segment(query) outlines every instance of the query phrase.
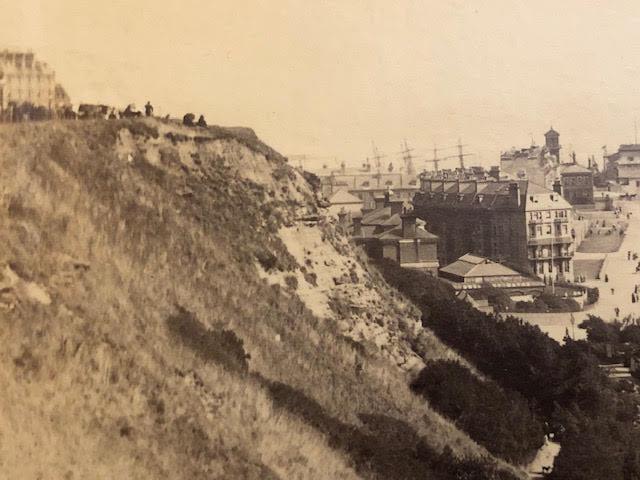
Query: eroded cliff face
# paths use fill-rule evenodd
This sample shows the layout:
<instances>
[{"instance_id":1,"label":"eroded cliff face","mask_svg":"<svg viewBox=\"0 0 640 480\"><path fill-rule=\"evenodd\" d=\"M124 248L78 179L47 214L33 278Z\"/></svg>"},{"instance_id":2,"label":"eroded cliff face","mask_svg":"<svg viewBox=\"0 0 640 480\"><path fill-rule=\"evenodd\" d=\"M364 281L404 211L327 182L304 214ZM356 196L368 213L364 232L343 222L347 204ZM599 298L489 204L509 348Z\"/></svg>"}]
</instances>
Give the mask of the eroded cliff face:
<instances>
[{"instance_id":1,"label":"eroded cliff face","mask_svg":"<svg viewBox=\"0 0 640 480\"><path fill-rule=\"evenodd\" d=\"M246 129L192 129L155 120L9 124L0 127L0 385L0 471L8 478L382 478L443 477L437 470L441 451L447 444L456 455L478 457L488 453L435 413L408 389L408 376L430 358L456 357L431 334L420 328L416 309L388 286L352 248L330 219L311 226L297 219L317 210L313 192L300 173Z\"/></svg>"}]
</instances>

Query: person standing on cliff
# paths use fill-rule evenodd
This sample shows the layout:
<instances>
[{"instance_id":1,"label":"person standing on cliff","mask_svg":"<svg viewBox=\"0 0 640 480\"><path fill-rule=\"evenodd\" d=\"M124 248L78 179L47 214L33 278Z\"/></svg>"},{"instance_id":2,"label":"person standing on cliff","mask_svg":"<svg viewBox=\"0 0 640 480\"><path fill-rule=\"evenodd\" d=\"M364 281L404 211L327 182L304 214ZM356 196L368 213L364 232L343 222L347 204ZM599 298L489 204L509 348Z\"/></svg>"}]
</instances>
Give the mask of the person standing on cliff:
<instances>
[{"instance_id":1,"label":"person standing on cliff","mask_svg":"<svg viewBox=\"0 0 640 480\"><path fill-rule=\"evenodd\" d=\"M154 109L149 100L147 102L145 105L145 114L147 117L151 117L153 114Z\"/></svg>"}]
</instances>

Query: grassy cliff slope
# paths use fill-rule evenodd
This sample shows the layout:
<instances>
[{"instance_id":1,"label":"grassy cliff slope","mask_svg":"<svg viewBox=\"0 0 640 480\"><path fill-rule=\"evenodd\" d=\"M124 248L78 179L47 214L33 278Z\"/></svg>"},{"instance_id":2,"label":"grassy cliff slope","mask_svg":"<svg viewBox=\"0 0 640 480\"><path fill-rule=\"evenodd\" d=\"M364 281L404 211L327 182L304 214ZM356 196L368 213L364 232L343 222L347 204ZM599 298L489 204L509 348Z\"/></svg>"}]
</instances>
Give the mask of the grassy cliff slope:
<instances>
[{"instance_id":1,"label":"grassy cliff slope","mask_svg":"<svg viewBox=\"0 0 640 480\"><path fill-rule=\"evenodd\" d=\"M191 129L154 120L13 124L0 126L0 424L0 470L10 478L389 478L452 478L458 471L475 472L475 478L511 478L519 473L490 455L408 389L409 375L427 359L456 357L435 336L416 327L418 313L357 258L333 225L307 226L295 219L316 209L312 190L279 154L260 142L249 129ZM313 256L312 246L335 253L329 258Z\"/></svg>"}]
</instances>

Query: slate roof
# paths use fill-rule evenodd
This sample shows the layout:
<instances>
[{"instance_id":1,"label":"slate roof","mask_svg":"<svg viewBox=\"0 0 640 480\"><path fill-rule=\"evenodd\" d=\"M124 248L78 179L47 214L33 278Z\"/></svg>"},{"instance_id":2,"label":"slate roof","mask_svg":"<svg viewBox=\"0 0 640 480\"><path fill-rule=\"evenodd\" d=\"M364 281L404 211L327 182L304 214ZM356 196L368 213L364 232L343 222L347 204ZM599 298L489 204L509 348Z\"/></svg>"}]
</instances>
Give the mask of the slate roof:
<instances>
[{"instance_id":1,"label":"slate roof","mask_svg":"<svg viewBox=\"0 0 640 480\"><path fill-rule=\"evenodd\" d=\"M362 216L361 225L378 225L389 219L391 216L391 207L385 207L378 209L374 210Z\"/></svg>"},{"instance_id":2,"label":"slate roof","mask_svg":"<svg viewBox=\"0 0 640 480\"><path fill-rule=\"evenodd\" d=\"M346 190L340 189L329 198L329 202L332 204L352 204L363 203L361 199L350 193Z\"/></svg>"},{"instance_id":3,"label":"slate roof","mask_svg":"<svg viewBox=\"0 0 640 480\"><path fill-rule=\"evenodd\" d=\"M501 264L492 261L488 259L470 254L466 254L454 262L440 269L441 272L447 273L461 277L469 278L474 277L507 276L521 276L521 274Z\"/></svg>"}]
</instances>

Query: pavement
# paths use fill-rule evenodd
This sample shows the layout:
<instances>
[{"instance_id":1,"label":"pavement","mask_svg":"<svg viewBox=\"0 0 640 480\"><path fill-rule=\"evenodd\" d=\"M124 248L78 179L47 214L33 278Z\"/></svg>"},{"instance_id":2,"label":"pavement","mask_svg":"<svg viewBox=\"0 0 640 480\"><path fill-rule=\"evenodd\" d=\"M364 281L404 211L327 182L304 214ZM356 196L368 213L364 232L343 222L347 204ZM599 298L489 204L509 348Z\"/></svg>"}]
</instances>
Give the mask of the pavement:
<instances>
[{"instance_id":1,"label":"pavement","mask_svg":"<svg viewBox=\"0 0 640 480\"><path fill-rule=\"evenodd\" d=\"M634 272L640 258L636 261L627 259L627 251L636 252L640 255L640 200L620 201L617 206L621 207L624 216L628 211L631 215L625 237L618 251L606 254L600 253L576 253L573 259L591 259L606 258L600 276L600 280L588 280L584 285L599 288L600 297L598 303L586 307L584 311L572 313L576 325L572 326L571 313L518 313L517 316L532 324L538 325L542 331L546 332L557 341L562 342L566 331L577 339L585 338L586 332L577 326L590 315L596 315L609 322L616 319L614 308L620 308L619 321L628 316L640 319L640 303L632 303L631 294L637 284L640 291L640 274ZM608 282L604 282L605 274L608 278Z\"/></svg>"}]
</instances>

